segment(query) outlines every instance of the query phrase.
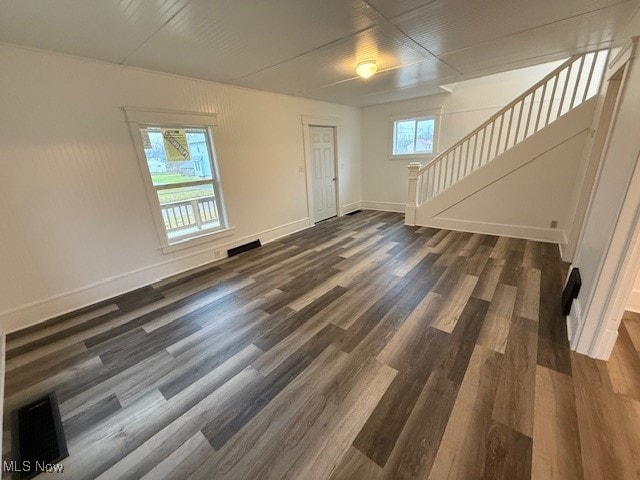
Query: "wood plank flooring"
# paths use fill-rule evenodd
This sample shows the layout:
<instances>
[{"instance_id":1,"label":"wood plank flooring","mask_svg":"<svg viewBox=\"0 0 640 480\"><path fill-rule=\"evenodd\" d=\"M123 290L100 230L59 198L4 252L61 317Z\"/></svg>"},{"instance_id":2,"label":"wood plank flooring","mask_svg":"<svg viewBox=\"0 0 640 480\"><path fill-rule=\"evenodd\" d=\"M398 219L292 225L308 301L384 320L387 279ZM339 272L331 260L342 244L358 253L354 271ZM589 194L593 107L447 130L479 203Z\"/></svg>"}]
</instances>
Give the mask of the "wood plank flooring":
<instances>
[{"instance_id":1,"label":"wood plank flooring","mask_svg":"<svg viewBox=\"0 0 640 480\"><path fill-rule=\"evenodd\" d=\"M239 256L200 268L7 336L3 460L12 459L11 411L52 390L57 393L70 452L62 478L142 479L452 479L628 479L640 473L640 427L640 371L627 366L639 362L640 330L634 324L621 333L624 343L613 362L618 373L608 372L607 365L570 353L559 305L564 273L557 246L529 241L403 225L403 216L394 213L364 212L327 221Z\"/></svg>"}]
</instances>

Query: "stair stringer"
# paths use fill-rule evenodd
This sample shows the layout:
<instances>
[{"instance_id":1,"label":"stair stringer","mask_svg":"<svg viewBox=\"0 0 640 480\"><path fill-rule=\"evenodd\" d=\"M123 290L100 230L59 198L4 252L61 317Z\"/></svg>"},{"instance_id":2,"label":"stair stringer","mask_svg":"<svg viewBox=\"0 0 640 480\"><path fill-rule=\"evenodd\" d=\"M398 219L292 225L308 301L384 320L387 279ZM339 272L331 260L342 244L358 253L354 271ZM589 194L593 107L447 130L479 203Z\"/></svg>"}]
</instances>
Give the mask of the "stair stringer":
<instances>
[{"instance_id":1,"label":"stair stringer","mask_svg":"<svg viewBox=\"0 0 640 480\"><path fill-rule=\"evenodd\" d=\"M506 180L513 173L590 129L597 98L592 98L567 113L555 121L455 183L426 202L417 206L415 220L416 225L497 235L501 235L561 243L566 243L564 231L534 226L502 224L477 222L446 218L446 211L497 182Z\"/></svg>"}]
</instances>

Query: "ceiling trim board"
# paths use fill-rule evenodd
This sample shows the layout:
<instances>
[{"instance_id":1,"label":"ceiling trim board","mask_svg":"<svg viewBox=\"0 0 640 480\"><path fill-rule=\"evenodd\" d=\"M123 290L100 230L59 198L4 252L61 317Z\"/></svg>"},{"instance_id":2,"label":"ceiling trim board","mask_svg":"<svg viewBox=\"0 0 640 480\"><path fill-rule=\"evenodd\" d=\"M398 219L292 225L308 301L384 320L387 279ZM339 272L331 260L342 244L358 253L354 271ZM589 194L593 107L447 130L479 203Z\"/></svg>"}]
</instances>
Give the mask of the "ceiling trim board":
<instances>
[{"instance_id":1,"label":"ceiling trim board","mask_svg":"<svg viewBox=\"0 0 640 480\"><path fill-rule=\"evenodd\" d=\"M449 68L459 73L462 73L454 67L448 64L446 61L442 60L427 48L408 35L383 15L367 0L362 0L374 13L380 23L379 26L392 31L402 38L408 40L412 47L427 53L432 58L436 59L441 62Z\"/></svg>"},{"instance_id":2,"label":"ceiling trim board","mask_svg":"<svg viewBox=\"0 0 640 480\"><path fill-rule=\"evenodd\" d=\"M118 64L124 66L128 59L132 56L138 51L148 42L161 31L178 15L190 4L195 0L187 0L185 4L181 7L169 18L158 28L149 36L143 41L121 60Z\"/></svg>"},{"instance_id":3,"label":"ceiling trim board","mask_svg":"<svg viewBox=\"0 0 640 480\"><path fill-rule=\"evenodd\" d=\"M563 58L567 58L575 54L589 53L595 51L613 47L613 40L608 40L598 43L590 44L585 47L576 48L567 50L561 50L548 54L535 56L520 60L491 66L486 69L471 70L468 74L462 74L464 80L470 80L490 75L498 74L517 69L531 67L559 60Z\"/></svg>"},{"instance_id":4,"label":"ceiling trim board","mask_svg":"<svg viewBox=\"0 0 640 480\"><path fill-rule=\"evenodd\" d=\"M366 32L373 30L379 26L375 24L353 33L349 34L307 51L294 56L285 60L266 67L261 68L255 71L230 80L230 82L239 81L273 68L281 66L287 63L304 57L318 51L344 41L354 36L360 35Z\"/></svg>"},{"instance_id":5,"label":"ceiling trim board","mask_svg":"<svg viewBox=\"0 0 640 480\"><path fill-rule=\"evenodd\" d=\"M624 0L615 4L580 14L567 17L554 21L550 22L509 34L482 41L466 47L444 52L438 55L438 58L458 53L490 43L507 39L530 32L535 32L536 30L562 23L599 12L620 7L620 6L633 4L631 0Z\"/></svg>"}]
</instances>

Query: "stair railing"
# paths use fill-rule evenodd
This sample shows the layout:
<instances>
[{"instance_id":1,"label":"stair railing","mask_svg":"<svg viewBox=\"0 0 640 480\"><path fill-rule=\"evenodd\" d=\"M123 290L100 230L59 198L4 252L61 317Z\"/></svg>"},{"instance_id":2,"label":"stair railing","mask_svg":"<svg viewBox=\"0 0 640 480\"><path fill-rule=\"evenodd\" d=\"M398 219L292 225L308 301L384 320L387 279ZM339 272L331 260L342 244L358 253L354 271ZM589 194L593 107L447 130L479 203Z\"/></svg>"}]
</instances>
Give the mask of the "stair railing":
<instances>
[{"instance_id":1,"label":"stair railing","mask_svg":"<svg viewBox=\"0 0 640 480\"><path fill-rule=\"evenodd\" d=\"M583 54L573 55L529 89L496 113L465 137L424 165L413 163L409 165L409 195L407 207L407 222L411 223L410 216L414 215L416 207L424 203L463 178L491 161L506 151L534 134L578 106L598 93L608 55L608 49Z\"/></svg>"}]
</instances>

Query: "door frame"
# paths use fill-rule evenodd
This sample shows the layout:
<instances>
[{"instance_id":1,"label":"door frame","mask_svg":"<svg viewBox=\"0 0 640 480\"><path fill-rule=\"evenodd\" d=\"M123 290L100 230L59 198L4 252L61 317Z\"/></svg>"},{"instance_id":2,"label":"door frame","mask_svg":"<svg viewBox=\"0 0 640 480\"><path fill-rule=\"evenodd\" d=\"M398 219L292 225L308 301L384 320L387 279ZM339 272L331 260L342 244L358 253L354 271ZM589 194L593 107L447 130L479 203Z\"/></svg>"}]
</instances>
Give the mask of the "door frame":
<instances>
[{"instance_id":1,"label":"door frame","mask_svg":"<svg viewBox=\"0 0 640 480\"><path fill-rule=\"evenodd\" d=\"M341 119L337 117L310 115L303 115L301 117L303 129L303 137L306 180L308 217L310 226L315 225L315 219L313 193L312 162L310 134L310 127L327 127L333 129L334 151L335 190L336 216L342 216L340 200L340 173L338 157L338 131L341 124Z\"/></svg>"}]
</instances>

